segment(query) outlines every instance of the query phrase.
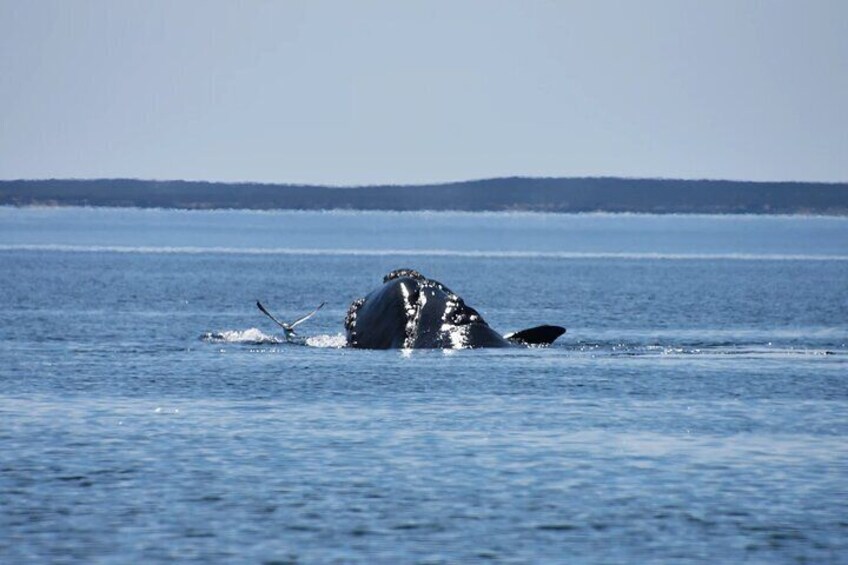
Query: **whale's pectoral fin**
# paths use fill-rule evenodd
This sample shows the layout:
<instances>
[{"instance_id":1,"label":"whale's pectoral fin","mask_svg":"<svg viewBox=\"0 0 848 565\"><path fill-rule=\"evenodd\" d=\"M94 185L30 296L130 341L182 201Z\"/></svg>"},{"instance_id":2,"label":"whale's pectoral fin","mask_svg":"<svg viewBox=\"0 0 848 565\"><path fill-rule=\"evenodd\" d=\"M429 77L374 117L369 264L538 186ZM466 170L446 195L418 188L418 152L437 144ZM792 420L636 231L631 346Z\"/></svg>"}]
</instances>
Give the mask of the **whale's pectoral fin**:
<instances>
[{"instance_id":1,"label":"whale's pectoral fin","mask_svg":"<svg viewBox=\"0 0 848 565\"><path fill-rule=\"evenodd\" d=\"M514 343L526 345L549 345L566 332L565 328L559 326L545 325L539 326L511 333L504 336L505 339Z\"/></svg>"}]
</instances>

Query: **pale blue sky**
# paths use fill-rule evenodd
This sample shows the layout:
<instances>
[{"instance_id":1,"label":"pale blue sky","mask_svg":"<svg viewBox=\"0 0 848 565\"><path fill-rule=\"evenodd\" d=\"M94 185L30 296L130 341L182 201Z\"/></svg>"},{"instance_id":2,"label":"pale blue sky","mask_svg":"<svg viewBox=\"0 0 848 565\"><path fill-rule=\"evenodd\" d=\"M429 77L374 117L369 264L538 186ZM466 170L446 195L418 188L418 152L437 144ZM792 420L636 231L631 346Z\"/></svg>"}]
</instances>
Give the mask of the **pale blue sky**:
<instances>
[{"instance_id":1,"label":"pale blue sky","mask_svg":"<svg viewBox=\"0 0 848 565\"><path fill-rule=\"evenodd\" d=\"M660 177L848 181L848 1L735 1L439 2L32 1L0 0L0 178L119 177L344 184L429 182L510 175Z\"/></svg>"}]
</instances>

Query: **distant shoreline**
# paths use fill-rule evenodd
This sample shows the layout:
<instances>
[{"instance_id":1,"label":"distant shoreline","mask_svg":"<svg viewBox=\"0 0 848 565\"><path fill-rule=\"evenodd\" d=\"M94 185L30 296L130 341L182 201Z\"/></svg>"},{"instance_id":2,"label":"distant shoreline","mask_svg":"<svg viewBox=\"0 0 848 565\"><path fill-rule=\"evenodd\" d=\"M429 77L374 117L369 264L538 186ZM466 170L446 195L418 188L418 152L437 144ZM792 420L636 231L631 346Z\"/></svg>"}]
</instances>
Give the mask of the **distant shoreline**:
<instances>
[{"instance_id":1,"label":"distant shoreline","mask_svg":"<svg viewBox=\"0 0 848 565\"><path fill-rule=\"evenodd\" d=\"M447 214L475 216L480 215L579 216L678 216L713 218L723 217L728 219L739 218L798 218L848 220L848 213L832 214L813 212L780 212L760 213L738 212L729 213L707 212L675 212L603 211L557 212L528 210L475 210L428 209L406 210L366 209L338 208L316 209L274 208L265 209L251 208L193 208L121 206L110 206L63 204L0 204L0 210L29 210L56 211L65 210L98 211L136 211L202 213L219 213L236 212L264 214L280 213L327 214Z\"/></svg>"},{"instance_id":2,"label":"distant shoreline","mask_svg":"<svg viewBox=\"0 0 848 565\"><path fill-rule=\"evenodd\" d=\"M0 206L71 206L182 209L191 210L309 210L507 212L677 214L727 214L848 216L848 183L767 182L713 180L639 179L608 177L572 178L532 178L511 177L437 184L340 187L309 185L204 182L200 181L159 181L128 179L98 179L0 180Z\"/></svg>"}]
</instances>

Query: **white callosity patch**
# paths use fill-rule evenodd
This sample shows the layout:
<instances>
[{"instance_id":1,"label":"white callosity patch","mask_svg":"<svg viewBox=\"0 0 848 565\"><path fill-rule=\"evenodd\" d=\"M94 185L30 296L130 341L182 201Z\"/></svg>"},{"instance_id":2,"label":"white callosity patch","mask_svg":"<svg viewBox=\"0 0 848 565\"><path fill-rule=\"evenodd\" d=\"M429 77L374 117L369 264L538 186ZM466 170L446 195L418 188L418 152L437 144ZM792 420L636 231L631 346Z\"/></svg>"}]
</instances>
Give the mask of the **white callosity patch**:
<instances>
[{"instance_id":1,"label":"white callosity patch","mask_svg":"<svg viewBox=\"0 0 848 565\"><path fill-rule=\"evenodd\" d=\"M420 317L427 302L426 291L420 289L417 295L417 302L413 303L407 302L406 307L407 319L406 330L405 347L409 348L414 346L415 342L418 337L418 333L420 326ZM409 297L404 284L400 286L404 291L405 299Z\"/></svg>"},{"instance_id":2,"label":"white callosity patch","mask_svg":"<svg viewBox=\"0 0 848 565\"><path fill-rule=\"evenodd\" d=\"M419 280L419 285L417 308L414 316L409 318L407 325L406 347L412 347L422 336L422 319L429 297L436 298L438 291L446 296L444 310L440 317L440 324L437 331L440 335L433 336L432 341L452 348L459 349L469 347L468 333L464 325L479 319L474 311L468 312L461 298L440 283L427 279Z\"/></svg>"},{"instance_id":3,"label":"white callosity patch","mask_svg":"<svg viewBox=\"0 0 848 565\"><path fill-rule=\"evenodd\" d=\"M447 324L443 324L442 330L447 335L451 345L451 348L456 349L470 348L466 327Z\"/></svg>"},{"instance_id":4,"label":"white callosity patch","mask_svg":"<svg viewBox=\"0 0 848 565\"><path fill-rule=\"evenodd\" d=\"M355 329L356 324L357 316L359 309L365 302L365 298L359 298L352 303L347 312L344 324L347 330L353 332Z\"/></svg>"}]
</instances>

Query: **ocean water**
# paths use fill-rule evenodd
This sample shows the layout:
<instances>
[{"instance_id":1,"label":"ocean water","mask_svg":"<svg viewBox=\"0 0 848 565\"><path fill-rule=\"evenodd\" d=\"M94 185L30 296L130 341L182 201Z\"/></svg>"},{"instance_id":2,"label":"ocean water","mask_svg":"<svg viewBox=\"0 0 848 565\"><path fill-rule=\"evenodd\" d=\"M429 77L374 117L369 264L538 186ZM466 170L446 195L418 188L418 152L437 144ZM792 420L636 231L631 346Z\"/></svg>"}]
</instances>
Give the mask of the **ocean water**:
<instances>
[{"instance_id":1,"label":"ocean water","mask_svg":"<svg viewBox=\"0 0 848 565\"><path fill-rule=\"evenodd\" d=\"M324 212L200 212L117 209L0 209L0 562L341 562L410 563L503 562L848 562L848 219L815 217L576 215ZM442 351L362 351L343 348L342 322L349 303L379 285L386 271L412 267L452 288L503 333L543 323L564 325L569 331L551 348ZM326 301L323 311L302 326L303 342L289 345L253 305L259 298L280 318L292 319Z\"/></svg>"}]
</instances>

